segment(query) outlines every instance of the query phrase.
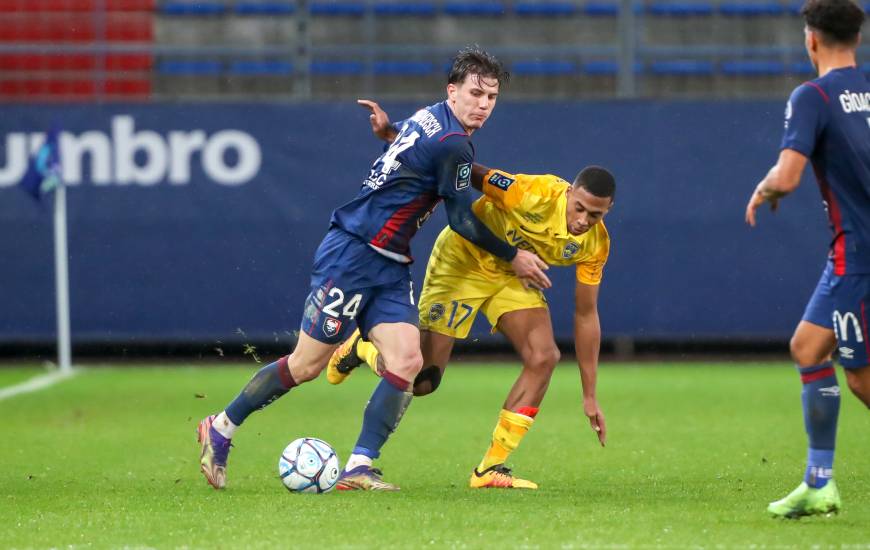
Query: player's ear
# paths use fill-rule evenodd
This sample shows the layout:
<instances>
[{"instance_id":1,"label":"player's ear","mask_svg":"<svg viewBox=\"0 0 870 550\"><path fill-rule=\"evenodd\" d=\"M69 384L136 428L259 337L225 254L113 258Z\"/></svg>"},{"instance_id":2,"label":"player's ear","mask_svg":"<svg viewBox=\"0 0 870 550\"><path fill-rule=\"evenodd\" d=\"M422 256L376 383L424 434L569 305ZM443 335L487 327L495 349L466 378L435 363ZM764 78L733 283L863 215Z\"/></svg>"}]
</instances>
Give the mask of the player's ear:
<instances>
[{"instance_id":1,"label":"player's ear","mask_svg":"<svg viewBox=\"0 0 870 550\"><path fill-rule=\"evenodd\" d=\"M457 92L457 88L456 84L452 83L448 83L446 88L448 97L451 100L455 100L456 92Z\"/></svg>"},{"instance_id":2,"label":"player's ear","mask_svg":"<svg viewBox=\"0 0 870 550\"><path fill-rule=\"evenodd\" d=\"M807 27L806 30L806 45L807 49L811 52L818 52L818 35L816 31L811 28Z\"/></svg>"}]
</instances>

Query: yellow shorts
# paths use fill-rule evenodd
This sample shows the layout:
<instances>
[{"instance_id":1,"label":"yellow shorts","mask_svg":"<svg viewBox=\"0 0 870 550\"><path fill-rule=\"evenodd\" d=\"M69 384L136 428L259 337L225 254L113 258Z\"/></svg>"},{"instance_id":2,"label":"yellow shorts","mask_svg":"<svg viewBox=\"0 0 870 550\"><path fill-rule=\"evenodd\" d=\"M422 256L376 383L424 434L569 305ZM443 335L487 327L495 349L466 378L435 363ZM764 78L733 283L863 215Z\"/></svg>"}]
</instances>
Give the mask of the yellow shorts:
<instances>
[{"instance_id":1,"label":"yellow shorts","mask_svg":"<svg viewBox=\"0 0 870 550\"><path fill-rule=\"evenodd\" d=\"M547 307L546 301L541 291L525 288L513 273L500 270L489 269L465 251L465 246L471 246L447 226L440 234L435 244L427 266L427 270L419 304L421 330L428 330L461 339L467 337L477 313L483 311L494 331L500 317L506 313L525 309Z\"/></svg>"}]
</instances>

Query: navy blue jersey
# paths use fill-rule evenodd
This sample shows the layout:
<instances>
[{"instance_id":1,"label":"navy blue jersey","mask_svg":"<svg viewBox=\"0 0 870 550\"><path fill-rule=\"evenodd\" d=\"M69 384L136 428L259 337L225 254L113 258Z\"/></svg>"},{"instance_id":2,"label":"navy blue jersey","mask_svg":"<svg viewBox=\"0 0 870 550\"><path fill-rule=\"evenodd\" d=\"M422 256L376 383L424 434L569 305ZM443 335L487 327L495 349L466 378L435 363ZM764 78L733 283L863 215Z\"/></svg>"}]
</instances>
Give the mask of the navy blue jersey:
<instances>
[{"instance_id":1,"label":"navy blue jersey","mask_svg":"<svg viewBox=\"0 0 870 550\"><path fill-rule=\"evenodd\" d=\"M331 220L331 225L336 226L366 242L384 255L401 262L411 262L410 240L429 217L440 201L461 193L469 193L474 150L469 136L444 101L420 110L410 118L396 125L399 130L398 136L384 153L374 163L357 196L334 211Z\"/></svg>"},{"instance_id":2,"label":"navy blue jersey","mask_svg":"<svg viewBox=\"0 0 870 550\"><path fill-rule=\"evenodd\" d=\"M785 133L780 147L794 150L808 157L813 167L825 204L833 236L830 253L836 275L870 273L870 85L862 73L854 67L834 69L824 76L803 84L793 91L786 109Z\"/></svg>"}]
</instances>

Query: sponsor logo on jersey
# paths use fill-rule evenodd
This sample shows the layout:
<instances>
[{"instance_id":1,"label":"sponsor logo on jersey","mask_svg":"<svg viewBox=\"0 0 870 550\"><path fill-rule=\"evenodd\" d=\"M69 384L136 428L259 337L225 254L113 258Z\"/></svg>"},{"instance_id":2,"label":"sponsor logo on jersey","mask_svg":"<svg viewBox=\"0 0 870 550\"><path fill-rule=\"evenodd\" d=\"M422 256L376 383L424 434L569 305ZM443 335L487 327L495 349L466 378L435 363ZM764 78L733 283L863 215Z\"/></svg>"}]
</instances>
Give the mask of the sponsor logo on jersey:
<instances>
[{"instance_id":1,"label":"sponsor logo on jersey","mask_svg":"<svg viewBox=\"0 0 870 550\"><path fill-rule=\"evenodd\" d=\"M507 191L509 187L513 184L515 180L497 172L492 174L488 180L491 185L495 186L504 191Z\"/></svg>"},{"instance_id":2,"label":"sponsor logo on jersey","mask_svg":"<svg viewBox=\"0 0 870 550\"><path fill-rule=\"evenodd\" d=\"M785 111L785 116L784 127L787 129L789 126L789 120L791 119L793 112L791 101L789 100L787 103Z\"/></svg>"},{"instance_id":3,"label":"sponsor logo on jersey","mask_svg":"<svg viewBox=\"0 0 870 550\"><path fill-rule=\"evenodd\" d=\"M470 186L471 172L472 171L470 163L463 163L458 165L457 169L457 173L455 185L455 189L458 191L464 190Z\"/></svg>"},{"instance_id":4,"label":"sponsor logo on jersey","mask_svg":"<svg viewBox=\"0 0 870 550\"><path fill-rule=\"evenodd\" d=\"M833 386L820 388L817 390L825 397L836 397L840 396L840 389L838 385Z\"/></svg>"},{"instance_id":5,"label":"sponsor logo on jersey","mask_svg":"<svg viewBox=\"0 0 870 550\"><path fill-rule=\"evenodd\" d=\"M833 322L835 334L837 339L840 343L849 341L850 331L850 326L855 334L855 341L859 343L863 342L864 338L860 324L855 314L851 312L841 313L838 311L834 311L833 316Z\"/></svg>"},{"instance_id":6,"label":"sponsor logo on jersey","mask_svg":"<svg viewBox=\"0 0 870 550\"><path fill-rule=\"evenodd\" d=\"M90 130L77 134L61 131L59 138L62 179L66 185L78 185L88 180L94 186L123 185L149 186L163 184L178 186L191 184L194 165L198 163L208 180L224 186L239 186L247 183L258 175L262 162L262 151L255 137L241 130L225 129L209 134L204 129L173 130L162 132L137 128L135 118L127 113L111 117L110 131ZM12 132L5 135L5 166L0 167L0 188L14 185L22 178L26 170L30 152L38 149L45 140L45 133Z\"/></svg>"},{"instance_id":7,"label":"sponsor logo on jersey","mask_svg":"<svg viewBox=\"0 0 870 550\"><path fill-rule=\"evenodd\" d=\"M839 348L839 352L841 359L850 360L854 359L854 349L847 347L843 346Z\"/></svg>"},{"instance_id":8,"label":"sponsor logo on jersey","mask_svg":"<svg viewBox=\"0 0 870 550\"><path fill-rule=\"evenodd\" d=\"M328 317L324 320L323 327L323 332L327 337L331 337L336 335L339 331L343 323L338 319L332 317Z\"/></svg>"},{"instance_id":9,"label":"sponsor logo on jersey","mask_svg":"<svg viewBox=\"0 0 870 550\"><path fill-rule=\"evenodd\" d=\"M439 303L435 303L430 307L429 314L429 318L431 322L435 322L442 318L445 312L445 308L443 304Z\"/></svg>"},{"instance_id":10,"label":"sponsor logo on jersey","mask_svg":"<svg viewBox=\"0 0 870 550\"><path fill-rule=\"evenodd\" d=\"M580 248L579 244L575 242L569 242L564 248L562 253L562 257L566 259L570 258L578 252Z\"/></svg>"}]
</instances>

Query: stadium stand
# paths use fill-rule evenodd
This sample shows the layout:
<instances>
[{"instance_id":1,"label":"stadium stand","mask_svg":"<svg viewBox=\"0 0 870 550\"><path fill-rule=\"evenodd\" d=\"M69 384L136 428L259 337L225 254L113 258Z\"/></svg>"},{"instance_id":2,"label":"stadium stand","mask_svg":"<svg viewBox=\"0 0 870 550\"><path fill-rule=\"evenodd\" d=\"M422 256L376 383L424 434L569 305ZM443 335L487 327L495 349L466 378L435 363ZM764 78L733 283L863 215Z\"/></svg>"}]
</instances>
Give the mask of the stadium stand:
<instances>
[{"instance_id":1,"label":"stadium stand","mask_svg":"<svg viewBox=\"0 0 870 550\"><path fill-rule=\"evenodd\" d=\"M793 31L799 5L791 0L634 0L627 12L618 0L355 0L0 0L0 81L3 98L18 100L73 98L85 100L199 98L254 96L345 98L363 93L385 98L429 98L433 86L443 82L444 64L455 50L476 41L506 60L517 76L510 89L517 98L610 97L627 74L620 66L632 64L633 87L626 95L638 97L780 97L811 73L804 59L800 34Z\"/></svg>"}]
</instances>

